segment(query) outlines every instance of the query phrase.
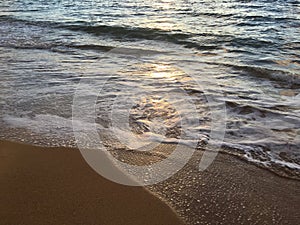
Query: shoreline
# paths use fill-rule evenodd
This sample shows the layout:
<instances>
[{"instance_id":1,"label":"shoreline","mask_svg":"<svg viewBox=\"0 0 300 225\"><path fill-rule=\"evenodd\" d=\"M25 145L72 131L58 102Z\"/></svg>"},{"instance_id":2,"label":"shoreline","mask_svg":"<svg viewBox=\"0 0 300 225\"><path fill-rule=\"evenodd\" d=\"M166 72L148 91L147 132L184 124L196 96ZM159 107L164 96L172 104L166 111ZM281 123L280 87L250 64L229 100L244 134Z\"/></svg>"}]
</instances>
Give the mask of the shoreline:
<instances>
[{"instance_id":1,"label":"shoreline","mask_svg":"<svg viewBox=\"0 0 300 225\"><path fill-rule=\"evenodd\" d=\"M203 151L197 151L183 169L168 179L158 184L145 187L132 187L120 185L107 180L96 173L83 159L78 149L61 147L41 147L6 141L0 141L0 177L2 182L0 200L8 204L3 204L0 215L5 225L16 224L26 224L30 225L39 224L114 224L127 225L144 224L148 225L205 224L279 224L297 225L300 218L298 210L300 206L300 181L280 176L270 171L247 162L237 157L220 152L214 161L207 170L199 172L198 167ZM130 162L139 162L133 156L131 151L120 154ZM162 145L156 150L169 151L175 146L171 145ZM152 156L146 154L144 160L153 160Z\"/></svg>"},{"instance_id":2,"label":"shoreline","mask_svg":"<svg viewBox=\"0 0 300 225\"><path fill-rule=\"evenodd\" d=\"M0 165L1 191L0 198L2 203L0 207L1 223L8 225L19 224L26 224L30 225L39 224L97 224L114 225L118 224L131 225L139 224L159 225L163 224L180 225L184 224L173 209L166 203L162 201L143 187L130 187L114 183L102 177L92 170L84 160L77 149L56 147L51 148L34 146L6 141L0 141L0 157L1 161Z\"/></svg>"}]
</instances>

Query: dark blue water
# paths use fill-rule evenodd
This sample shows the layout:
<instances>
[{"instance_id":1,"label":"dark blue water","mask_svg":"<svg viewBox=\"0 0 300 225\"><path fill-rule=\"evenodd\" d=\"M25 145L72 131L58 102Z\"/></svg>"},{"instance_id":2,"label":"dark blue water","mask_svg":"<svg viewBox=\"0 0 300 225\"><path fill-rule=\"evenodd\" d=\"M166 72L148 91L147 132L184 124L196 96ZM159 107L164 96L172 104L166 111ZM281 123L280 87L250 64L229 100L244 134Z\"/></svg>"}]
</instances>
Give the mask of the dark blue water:
<instances>
[{"instance_id":1,"label":"dark blue water","mask_svg":"<svg viewBox=\"0 0 300 225\"><path fill-rule=\"evenodd\" d=\"M300 162L300 1L266 1L212 0L143 1L139 0L115 1L86 0L82 1L60 0L8 0L0 2L0 63L1 81L0 86L1 138L10 139L50 146L59 145L74 146L74 140L72 126L72 103L75 91L81 89L87 93L93 88L89 86L78 86L80 80L87 79L100 86L104 86L96 104L97 114L96 122L101 128L109 129L112 125L110 112L115 104L126 106L127 99L144 104L144 108L139 104L131 110L131 128L138 134L146 133L156 139L174 143L178 137L178 115L167 104L161 105L166 95L172 95L176 100L179 90L185 92L194 102L199 114L199 122L190 124L190 129L201 134L200 146L210 140L211 111L206 106L208 96L218 102L224 103L226 110L223 120L226 131L222 146L223 151L236 155L285 176L299 178ZM194 111L183 107L182 112L192 115ZM118 134L127 138L131 135L124 131ZM162 120L154 121L154 115L159 115ZM187 145L195 140L184 140ZM85 104L90 103L87 96Z\"/></svg>"}]
</instances>

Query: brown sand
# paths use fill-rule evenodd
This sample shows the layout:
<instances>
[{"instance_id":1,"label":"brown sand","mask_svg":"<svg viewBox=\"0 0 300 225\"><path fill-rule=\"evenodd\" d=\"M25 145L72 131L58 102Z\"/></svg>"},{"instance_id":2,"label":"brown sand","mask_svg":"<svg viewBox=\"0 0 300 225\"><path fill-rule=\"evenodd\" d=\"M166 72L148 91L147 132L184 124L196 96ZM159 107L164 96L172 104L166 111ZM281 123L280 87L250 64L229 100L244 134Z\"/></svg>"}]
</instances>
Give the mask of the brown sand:
<instances>
[{"instance_id":1,"label":"brown sand","mask_svg":"<svg viewBox=\"0 0 300 225\"><path fill-rule=\"evenodd\" d=\"M169 225L183 224L171 208L143 188L139 187L130 187L116 184L103 178L95 172L85 163L78 150L62 148L52 148L36 147L3 141L0 141L0 224L7 225L18 225L25 224L32 225L36 224L41 225L53 224L62 225L64 224L69 225L94 225L98 224L105 225Z\"/></svg>"}]
</instances>

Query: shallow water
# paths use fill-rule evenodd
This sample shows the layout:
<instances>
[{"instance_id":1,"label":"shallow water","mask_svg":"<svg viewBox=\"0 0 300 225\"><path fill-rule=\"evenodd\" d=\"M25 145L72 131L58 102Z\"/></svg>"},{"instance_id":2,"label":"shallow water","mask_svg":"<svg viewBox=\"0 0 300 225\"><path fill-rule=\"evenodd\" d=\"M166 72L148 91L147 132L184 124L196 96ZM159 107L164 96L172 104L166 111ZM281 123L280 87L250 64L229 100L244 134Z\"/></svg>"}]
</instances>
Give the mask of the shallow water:
<instances>
[{"instance_id":1,"label":"shallow water","mask_svg":"<svg viewBox=\"0 0 300 225\"><path fill-rule=\"evenodd\" d=\"M72 119L72 107L75 93L82 95L80 107L84 108L94 105L96 110L84 118L77 118L75 122L82 127L92 126L87 118L94 117L99 132L104 131L116 136L129 148L137 148L149 142L178 143L203 149L212 138L211 131L215 112L222 112L225 105L226 111L220 121L226 129L225 136L213 141L222 142L222 151L236 155L285 176L299 178L300 164L300 7L300 1L214 1L123 1L79 1L55 0L49 1L9 0L0 3L0 69L1 73L0 94L0 108L1 138L53 146L62 145L75 146Z\"/></svg>"}]
</instances>

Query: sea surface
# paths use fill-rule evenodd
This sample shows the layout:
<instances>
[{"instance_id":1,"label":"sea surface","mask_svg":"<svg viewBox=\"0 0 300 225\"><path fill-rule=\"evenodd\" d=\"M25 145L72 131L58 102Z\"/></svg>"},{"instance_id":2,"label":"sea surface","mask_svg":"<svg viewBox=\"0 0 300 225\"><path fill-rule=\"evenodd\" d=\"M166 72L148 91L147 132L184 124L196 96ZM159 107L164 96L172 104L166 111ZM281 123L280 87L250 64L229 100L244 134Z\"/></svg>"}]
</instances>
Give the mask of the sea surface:
<instances>
[{"instance_id":1,"label":"sea surface","mask_svg":"<svg viewBox=\"0 0 300 225\"><path fill-rule=\"evenodd\" d=\"M94 106L94 111L86 117L93 116L98 131L114 137L129 148L138 148L145 141L184 144L202 151L211 139L220 146L220 151L231 154L286 177L300 179L300 0L279 0L275 1L259 0L248 1L244 0L126 0L122 1L108 0L5 0L0 2L0 123L1 129L0 138L45 146L77 146L73 131L74 111ZM83 118L76 118L75 123L83 127L93 126ZM73 107L74 97L79 94L81 103L79 109ZM188 128L183 129L183 121ZM219 133L214 138L212 132Z\"/></svg>"}]
</instances>

